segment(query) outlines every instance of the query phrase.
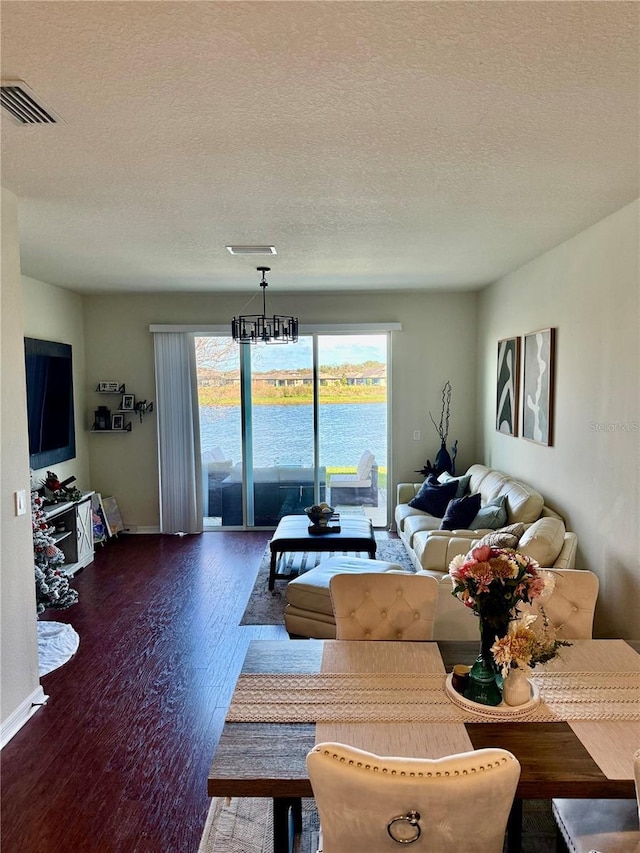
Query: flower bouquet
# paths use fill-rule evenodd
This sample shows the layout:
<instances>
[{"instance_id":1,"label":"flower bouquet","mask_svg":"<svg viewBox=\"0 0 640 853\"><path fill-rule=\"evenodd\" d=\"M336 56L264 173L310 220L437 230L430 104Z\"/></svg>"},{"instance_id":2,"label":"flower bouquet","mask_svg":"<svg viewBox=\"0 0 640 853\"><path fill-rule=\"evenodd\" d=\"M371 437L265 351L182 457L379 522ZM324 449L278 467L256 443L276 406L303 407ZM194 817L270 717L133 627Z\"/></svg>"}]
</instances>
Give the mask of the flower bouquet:
<instances>
[{"instance_id":1,"label":"flower bouquet","mask_svg":"<svg viewBox=\"0 0 640 853\"><path fill-rule=\"evenodd\" d=\"M544 608L540 607L542 618L542 627L540 631L532 627L537 621L537 615L524 615L510 623L507 634L503 637L496 639L491 649L496 665L500 667L503 678L503 698L507 704L517 705L527 700L529 689L527 679L533 667L547 662L556 657L561 646L571 646L570 642L556 639L551 633Z\"/></svg>"},{"instance_id":2,"label":"flower bouquet","mask_svg":"<svg viewBox=\"0 0 640 853\"><path fill-rule=\"evenodd\" d=\"M450 564L449 571L453 586L452 593L478 616L480 621L481 651L471 671L466 697L483 704L496 705L502 701L502 693L496 679L498 668L493 657L492 648L496 640L507 635L510 623L518 617L518 606L522 603L530 603L540 596L548 588L550 581L539 569L538 563L531 558L512 549L491 547L486 544L475 548L465 557L461 555L454 558Z\"/></svg>"}]
</instances>

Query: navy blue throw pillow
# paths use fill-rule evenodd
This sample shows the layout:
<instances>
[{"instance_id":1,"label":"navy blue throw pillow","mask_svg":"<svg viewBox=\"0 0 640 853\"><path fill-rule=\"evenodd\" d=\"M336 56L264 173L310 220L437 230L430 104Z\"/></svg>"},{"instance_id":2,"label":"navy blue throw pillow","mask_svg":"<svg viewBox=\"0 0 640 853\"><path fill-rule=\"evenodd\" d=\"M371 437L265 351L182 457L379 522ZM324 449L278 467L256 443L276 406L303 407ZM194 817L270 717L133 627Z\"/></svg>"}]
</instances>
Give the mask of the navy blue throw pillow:
<instances>
[{"instance_id":1,"label":"navy blue throw pillow","mask_svg":"<svg viewBox=\"0 0 640 853\"><path fill-rule=\"evenodd\" d=\"M464 496L450 501L447 506L440 526L440 530L469 529L469 525L473 520L480 509L481 499L480 493Z\"/></svg>"},{"instance_id":2,"label":"navy blue throw pillow","mask_svg":"<svg viewBox=\"0 0 640 853\"><path fill-rule=\"evenodd\" d=\"M457 482L439 484L435 477L430 476L425 482L416 496L409 502L409 506L430 514L436 517L442 517L450 500L454 498L457 488Z\"/></svg>"}]
</instances>

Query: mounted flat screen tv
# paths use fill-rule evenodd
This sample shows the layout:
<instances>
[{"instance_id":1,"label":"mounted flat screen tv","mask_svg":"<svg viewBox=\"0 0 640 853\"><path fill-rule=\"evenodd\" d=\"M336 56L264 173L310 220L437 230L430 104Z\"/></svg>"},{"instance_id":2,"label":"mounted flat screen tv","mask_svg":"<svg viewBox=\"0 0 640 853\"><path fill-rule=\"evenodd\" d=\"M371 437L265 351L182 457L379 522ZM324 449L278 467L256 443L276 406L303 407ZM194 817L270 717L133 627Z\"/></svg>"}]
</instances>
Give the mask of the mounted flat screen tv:
<instances>
[{"instance_id":1,"label":"mounted flat screen tv","mask_svg":"<svg viewBox=\"0 0 640 853\"><path fill-rule=\"evenodd\" d=\"M76 457L75 439L72 363L72 347L67 344L25 337L25 351L30 468L40 469Z\"/></svg>"}]
</instances>

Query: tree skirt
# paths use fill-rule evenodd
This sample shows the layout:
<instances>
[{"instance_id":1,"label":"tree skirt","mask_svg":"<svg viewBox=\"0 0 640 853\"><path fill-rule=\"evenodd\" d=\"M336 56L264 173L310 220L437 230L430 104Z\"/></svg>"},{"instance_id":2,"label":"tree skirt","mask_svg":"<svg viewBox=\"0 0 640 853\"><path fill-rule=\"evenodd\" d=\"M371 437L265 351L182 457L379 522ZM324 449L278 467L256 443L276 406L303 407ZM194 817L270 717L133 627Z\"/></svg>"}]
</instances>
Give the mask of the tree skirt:
<instances>
[{"instance_id":1,"label":"tree skirt","mask_svg":"<svg viewBox=\"0 0 640 853\"><path fill-rule=\"evenodd\" d=\"M70 624L49 621L37 621L38 641L39 675L44 676L67 662L77 650L79 645L79 636Z\"/></svg>"},{"instance_id":2,"label":"tree skirt","mask_svg":"<svg viewBox=\"0 0 640 853\"><path fill-rule=\"evenodd\" d=\"M256 580L240 625L284 625L285 593L286 583L277 581L273 591L268 591L268 583L270 563L270 549L267 547L260 566ZM377 540L377 559L385 561L398 563L408 571L415 571L402 541L398 539L381 538ZM345 552L297 552L285 554L283 558L287 560L286 572L297 569L300 574L307 571L323 560ZM357 555L368 559L368 554L363 552Z\"/></svg>"}]
</instances>

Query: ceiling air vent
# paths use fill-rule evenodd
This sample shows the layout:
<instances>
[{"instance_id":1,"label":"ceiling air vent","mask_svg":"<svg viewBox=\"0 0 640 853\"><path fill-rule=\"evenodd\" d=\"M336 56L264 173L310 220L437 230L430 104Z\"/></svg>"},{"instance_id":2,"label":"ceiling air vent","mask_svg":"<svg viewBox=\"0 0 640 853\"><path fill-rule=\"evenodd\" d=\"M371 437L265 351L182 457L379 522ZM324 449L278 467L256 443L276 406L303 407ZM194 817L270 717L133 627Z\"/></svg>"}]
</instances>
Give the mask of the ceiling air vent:
<instances>
[{"instance_id":1,"label":"ceiling air vent","mask_svg":"<svg viewBox=\"0 0 640 853\"><path fill-rule=\"evenodd\" d=\"M2 81L0 97L0 104L13 121L20 125L35 124L48 124L63 123L61 118L49 108L45 106L41 99L22 81Z\"/></svg>"},{"instance_id":2,"label":"ceiling air vent","mask_svg":"<svg viewBox=\"0 0 640 853\"><path fill-rule=\"evenodd\" d=\"M262 255L266 254L271 255L276 255L277 253L274 246L262 246L258 245L250 246L235 246L231 245L226 247L229 252L233 255Z\"/></svg>"}]
</instances>

